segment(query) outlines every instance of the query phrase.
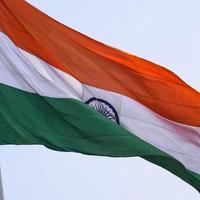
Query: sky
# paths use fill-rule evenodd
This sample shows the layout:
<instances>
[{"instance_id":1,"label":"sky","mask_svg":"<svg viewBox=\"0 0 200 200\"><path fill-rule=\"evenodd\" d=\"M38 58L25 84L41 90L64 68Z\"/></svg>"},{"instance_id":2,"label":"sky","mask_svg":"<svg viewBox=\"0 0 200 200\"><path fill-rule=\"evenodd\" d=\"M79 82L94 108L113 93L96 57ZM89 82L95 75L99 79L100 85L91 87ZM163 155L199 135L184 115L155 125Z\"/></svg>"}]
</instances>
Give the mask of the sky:
<instances>
[{"instance_id":1,"label":"sky","mask_svg":"<svg viewBox=\"0 0 200 200\"><path fill-rule=\"evenodd\" d=\"M161 200L177 199L186 200L199 200L200 196L196 190L182 180L165 170L157 166L139 158L115 158L88 156L79 154L58 152L50 150L42 146L14 146L0 146L0 162L5 200L64 200L68 199L73 200L131 200L135 199L144 200ZM200 14L199 10L200 4L200 0L169 0L165 1L157 0L100 0L56 0L29 0L28 2L62 23L102 42L157 63L171 70L177 74L192 87L200 91L199 70L200 62L199 56L200 48L200 28L199 24Z\"/></svg>"}]
</instances>

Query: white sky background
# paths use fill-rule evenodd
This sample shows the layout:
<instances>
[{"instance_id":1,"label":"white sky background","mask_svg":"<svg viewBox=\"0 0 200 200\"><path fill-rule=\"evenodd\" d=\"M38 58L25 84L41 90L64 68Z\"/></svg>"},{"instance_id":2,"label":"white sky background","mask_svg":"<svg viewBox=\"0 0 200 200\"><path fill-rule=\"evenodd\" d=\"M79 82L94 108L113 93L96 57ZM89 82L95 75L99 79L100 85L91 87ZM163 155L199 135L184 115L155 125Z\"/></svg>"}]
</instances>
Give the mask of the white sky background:
<instances>
[{"instance_id":1,"label":"white sky background","mask_svg":"<svg viewBox=\"0 0 200 200\"><path fill-rule=\"evenodd\" d=\"M0 146L0 161L2 172L4 186L5 200L107 200L167 200L171 199L192 200L199 200L200 196L197 191L174 175L161 168L139 158L112 158L89 156L78 154L57 152L49 150L41 146ZM81 32L110 45L121 49L147 59L162 65L173 71L193 87L199 91L200 89L200 83L199 79L200 73L200 61L199 57L200 51L200 0L194 0L122 0L29 0L29 2L61 22Z\"/></svg>"}]
</instances>

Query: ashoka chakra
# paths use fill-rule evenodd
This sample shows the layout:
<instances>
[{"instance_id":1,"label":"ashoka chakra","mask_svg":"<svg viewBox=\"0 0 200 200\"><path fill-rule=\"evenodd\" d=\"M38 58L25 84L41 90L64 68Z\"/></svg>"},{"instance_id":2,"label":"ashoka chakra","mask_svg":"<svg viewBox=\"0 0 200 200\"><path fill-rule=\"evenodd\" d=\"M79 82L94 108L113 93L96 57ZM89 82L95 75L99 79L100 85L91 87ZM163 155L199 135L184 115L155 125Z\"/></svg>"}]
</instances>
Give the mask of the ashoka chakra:
<instances>
[{"instance_id":1,"label":"ashoka chakra","mask_svg":"<svg viewBox=\"0 0 200 200\"><path fill-rule=\"evenodd\" d=\"M94 109L101 113L106 117L111 120L117 123L118 125L119 123L119 119L116 109L108 102L103 99L93 97L91 98L85 102L87 104Z\"/></svg>"}]
</instances>

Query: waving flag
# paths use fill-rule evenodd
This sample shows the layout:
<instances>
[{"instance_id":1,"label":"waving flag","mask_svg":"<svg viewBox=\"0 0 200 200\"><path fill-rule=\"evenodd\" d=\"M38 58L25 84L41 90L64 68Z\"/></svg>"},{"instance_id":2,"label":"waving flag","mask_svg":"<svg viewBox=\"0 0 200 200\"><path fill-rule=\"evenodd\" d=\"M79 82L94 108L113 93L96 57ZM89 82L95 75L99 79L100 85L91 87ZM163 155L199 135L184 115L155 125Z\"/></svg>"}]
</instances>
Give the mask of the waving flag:
<instances>
[{"instance_id":1,"label":"waving flag","mask_svg":"<svg viewBox=\"0 0 200 200\"><path fill-rule=\"evenodd\" d=\"M75 31L57 22L22 0L0 0L0 144L42 144L49 148L61 151L70 151L93 155L121 157L139 156L168 170L184 180L200 191L200 94L167 69L145 60L105 45Z\"/></svg>"}]
</instances>

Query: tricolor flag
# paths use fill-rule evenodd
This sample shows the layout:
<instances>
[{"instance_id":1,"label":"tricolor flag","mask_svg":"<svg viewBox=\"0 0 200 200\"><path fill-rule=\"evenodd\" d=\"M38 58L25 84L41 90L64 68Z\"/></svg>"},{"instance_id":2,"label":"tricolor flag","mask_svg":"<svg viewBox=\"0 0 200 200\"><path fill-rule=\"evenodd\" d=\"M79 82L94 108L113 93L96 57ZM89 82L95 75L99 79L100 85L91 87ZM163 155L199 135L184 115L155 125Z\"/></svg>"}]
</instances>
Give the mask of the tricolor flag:
<instances>
[{"instance_id":1,"label":"tricolor flag","mask_svg":"<svg viewBox=\"0 0 200 200\"><path fill-rule=\"evenodd\" d=\"M169 70L148 61L107 46L69 28L52 19L23 0L0 0L0 144L40 144L52 149L62 151L69 151L92 155L119 157L139 156L168 170L182 179L200 191L200 94L189 86Z\"/></svg>"}]
</instances>

